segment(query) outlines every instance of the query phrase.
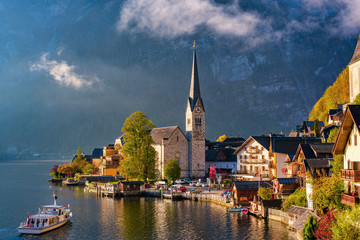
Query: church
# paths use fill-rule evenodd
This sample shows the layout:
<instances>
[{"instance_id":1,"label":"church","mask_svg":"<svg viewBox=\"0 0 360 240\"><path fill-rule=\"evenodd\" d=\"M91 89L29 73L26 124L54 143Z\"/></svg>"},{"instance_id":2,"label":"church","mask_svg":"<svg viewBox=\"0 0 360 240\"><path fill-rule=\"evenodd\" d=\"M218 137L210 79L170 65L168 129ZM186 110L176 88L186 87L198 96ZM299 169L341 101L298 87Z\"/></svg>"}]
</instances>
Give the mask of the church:
<instances>
[{"instance_id":1,"label":"church","mask_svg":"<svg viewBox=\"0 0 360 240\"><path fill-rule=\"evenodd\" d=\"M353 103L357 95L360 94L360 35L353 55L353 56L349 64L348 63L349 71L349 89L350 99L350 103Z\"/></svg>"},{"instance_id":2,"label":"church","mask_svg":"<svg viewBox=\"0 0 360 240\"><path fill-rule=\"evenodd\" d=\"M168 160L173 159L177 160L181 169L181 177L197 178L198 177L205 177L205 110L200 90L200 85L198 73L196 54L196 46L194 40L192 71L191 75L190 90L185 113L185 133L177 126L155 128L151 130L151 135L155 143L154 147L157 153L157 168L159 171L159 177L164 178L164 167Z\"/></svg>"}]
</instances>

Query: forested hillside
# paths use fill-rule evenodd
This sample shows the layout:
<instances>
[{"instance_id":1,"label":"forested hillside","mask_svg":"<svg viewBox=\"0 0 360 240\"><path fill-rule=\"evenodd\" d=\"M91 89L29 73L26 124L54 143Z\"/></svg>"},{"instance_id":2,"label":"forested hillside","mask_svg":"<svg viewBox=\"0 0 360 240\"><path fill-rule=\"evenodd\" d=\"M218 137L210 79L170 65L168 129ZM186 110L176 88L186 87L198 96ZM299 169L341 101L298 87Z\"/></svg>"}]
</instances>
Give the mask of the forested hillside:
<instances>
[{"instance_id":1,"label":"forested hillside","mask_svg":"<svg viewBox=\"0 0 360 240\"><path fill-rule=\"evenodd\" d=\"M341 104L345 103L349 101L349 71L346 67L339 75L333 85L329 86L326 90L323 96L317 101L309 115L309 120L312 121L316 119L323 122L327 124L327 116L329 109L333 109L337 108L337 104Z\"/></svg>"}]
</instances>

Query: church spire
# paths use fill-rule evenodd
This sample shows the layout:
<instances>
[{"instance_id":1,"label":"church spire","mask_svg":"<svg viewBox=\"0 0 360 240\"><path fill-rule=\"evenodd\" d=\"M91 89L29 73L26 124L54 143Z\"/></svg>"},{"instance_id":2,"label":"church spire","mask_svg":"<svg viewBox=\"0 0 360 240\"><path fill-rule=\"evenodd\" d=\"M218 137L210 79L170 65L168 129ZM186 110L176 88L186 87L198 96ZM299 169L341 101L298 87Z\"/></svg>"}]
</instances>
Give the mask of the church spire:
<instances>
[{"instance_id":1,"label":"church spire","mask_svg":"<svg viewBox=\"0 0 360 240\"><path fill-rule=\"evenodd\" d=\"M349 64L350 65L360 60L360 35L354 52L354 53L352 58Z\"/></svg>"},{"instance_id":2,"label":"church spire","mask_svg":"<svg viewBox=\"0 0 360 240\"><path fill-rule=\"evenodd\" d=\"M200 85L199 81L197 65L196 52L196 43L194 39L193 52L193 61L192 70L191 81L189 97L191 108L191 110L193 110L195 105L198 100L200 100L201 106L203 107L200 91Z\"/></svg>"}]
</instances>

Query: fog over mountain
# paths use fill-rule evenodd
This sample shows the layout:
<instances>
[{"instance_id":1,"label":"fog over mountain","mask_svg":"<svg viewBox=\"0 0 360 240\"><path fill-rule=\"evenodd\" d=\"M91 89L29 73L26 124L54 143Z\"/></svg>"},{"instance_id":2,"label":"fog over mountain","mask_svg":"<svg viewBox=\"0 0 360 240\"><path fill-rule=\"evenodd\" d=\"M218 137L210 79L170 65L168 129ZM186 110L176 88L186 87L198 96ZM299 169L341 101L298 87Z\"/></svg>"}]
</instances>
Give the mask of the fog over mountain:
<instances>
[{"instance_id":1,"label":"fog over mountain","mask_svg":"<svg viewBox=\"0 0 360 240\"><path fill-rule=\"evenodd\" d=\"M121 128L125 118L135 111L145 111L157 127L178 125L184 130L186 101L189 93L193 40L196 39L199 75L202 95L206 111L206 138L213 140L225 133L244 137L274 131L287 133L306 118L313 105L351 59L360 30L360 1L340 0L296 0L292 1L276 0L231 0L186 0L80 1L0 1L0 154L13 152L73 154L79 145L88 154L94 148L113 143L115 138L121 135Z\"/></svg>"}]
</instances>

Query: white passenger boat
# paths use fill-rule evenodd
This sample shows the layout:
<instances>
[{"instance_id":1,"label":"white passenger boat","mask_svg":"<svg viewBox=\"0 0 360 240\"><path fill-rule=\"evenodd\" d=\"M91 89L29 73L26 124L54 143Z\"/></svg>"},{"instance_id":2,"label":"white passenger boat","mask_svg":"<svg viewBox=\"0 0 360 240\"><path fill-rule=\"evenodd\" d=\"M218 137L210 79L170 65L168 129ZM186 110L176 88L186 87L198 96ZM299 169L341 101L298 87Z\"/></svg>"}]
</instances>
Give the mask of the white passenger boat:
<instances>
[{"instance_id":1,"label":"white passenger boat","mask_svg":"<svg viewBox=\"0 0 360 240\"><path fill-rule=\"evenodd\" d=\"M65 205L56 205L56 197L54 193L54 205L44 205L39 207L37 214L33 215L28 215L26 222L22 222L17 229L22 234L41 234L60 227L67 223L72 217L72 213L69 205L67 209Z\"/></svg>"}]
</instances>

